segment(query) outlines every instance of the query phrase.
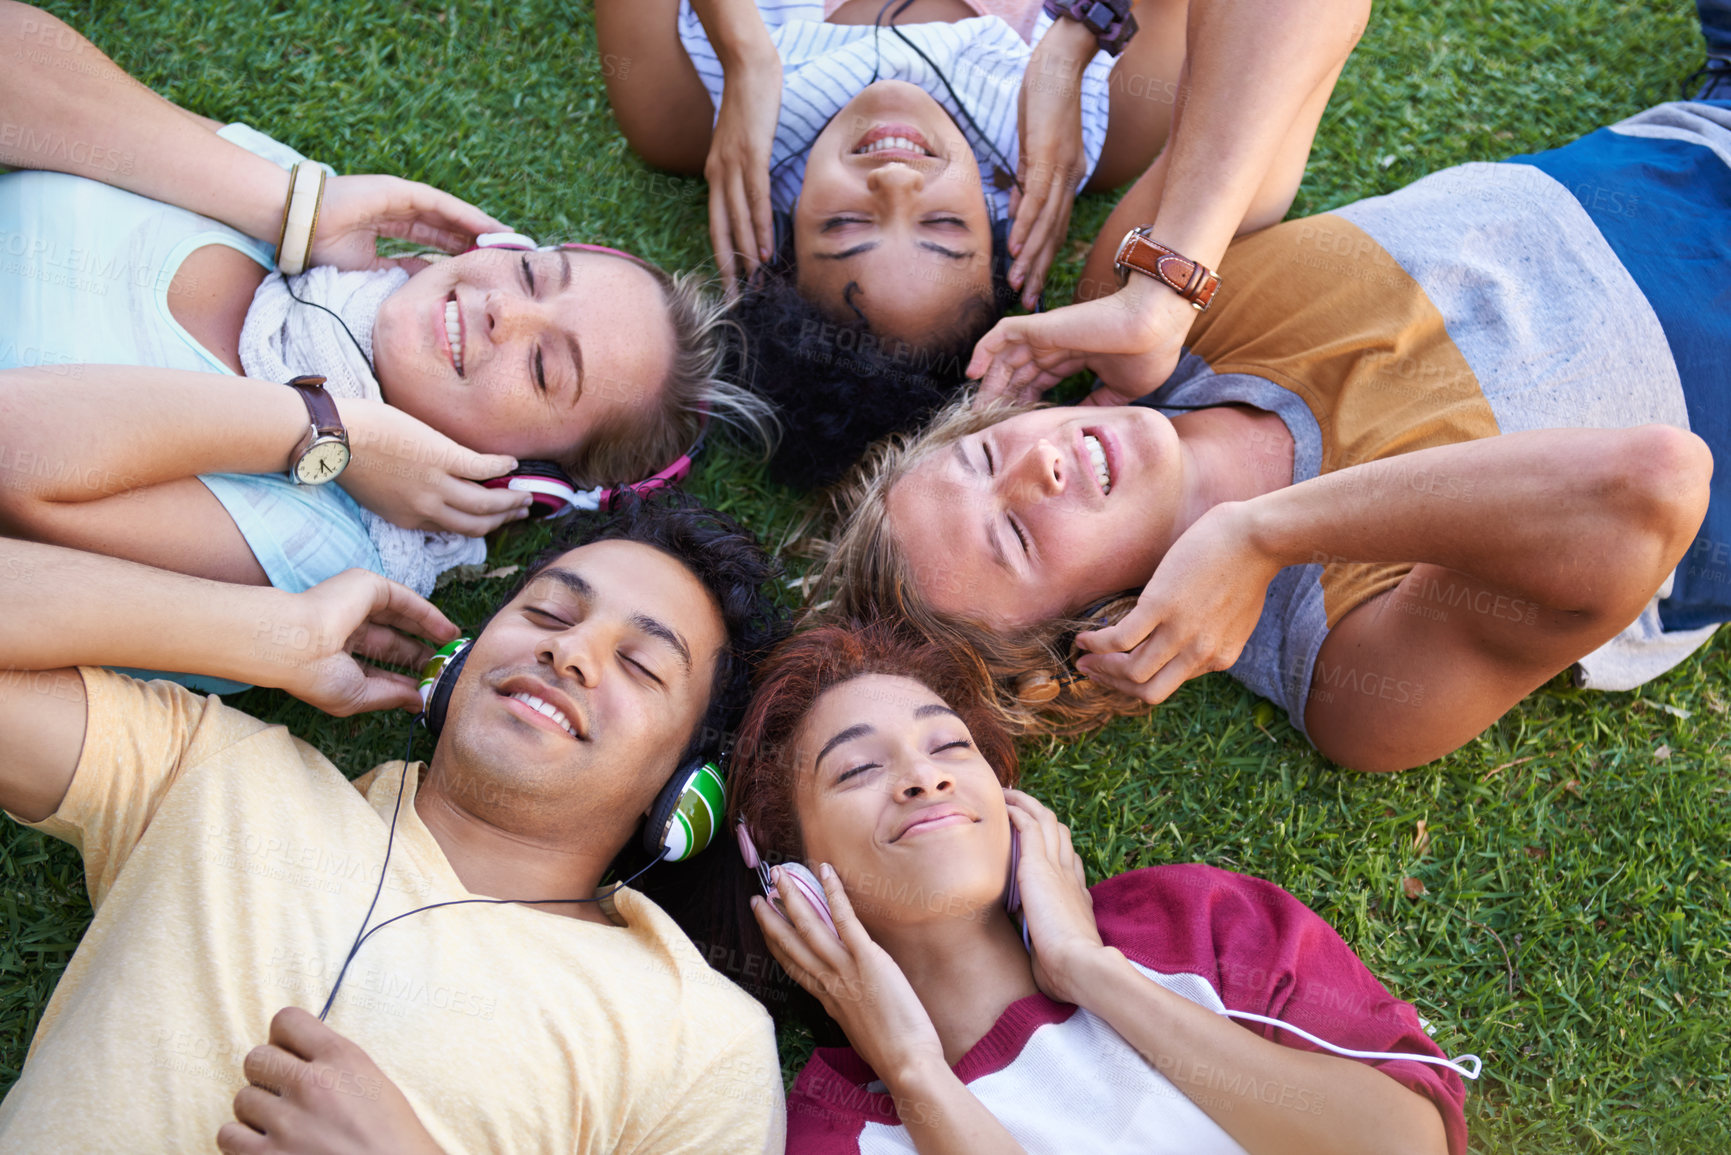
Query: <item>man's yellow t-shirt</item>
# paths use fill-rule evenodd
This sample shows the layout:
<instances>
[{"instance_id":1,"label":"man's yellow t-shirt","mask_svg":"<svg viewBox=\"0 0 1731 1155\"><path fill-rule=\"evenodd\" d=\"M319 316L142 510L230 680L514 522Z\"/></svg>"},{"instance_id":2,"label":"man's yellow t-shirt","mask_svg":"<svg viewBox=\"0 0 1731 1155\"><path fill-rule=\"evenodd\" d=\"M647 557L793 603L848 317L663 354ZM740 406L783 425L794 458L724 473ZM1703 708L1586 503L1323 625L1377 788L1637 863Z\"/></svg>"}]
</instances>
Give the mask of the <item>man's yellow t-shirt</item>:
<instances>
[{"instance_id":1,"label":"man's yellow t-shirt","mask_svg":"<svg viewBox=\"0 0 1731 1155\"><path fill-rule=\"evenodd\" d=\"M96 916L45 1010L20 1078L0 1105L0 1150L26 1152L209 1152L241 1086L244 1055L267 1039L270 1018L286 1004L319 1011L377 887L390 818L404 787L389 872L372 924L429 903L470 897L413 807L416 779L397 762L380 768L363 795L323 755L287 732L176 685L83 668L89 717L80 762L62 807L37 827L81 850ZM615 897L616 927L512 905L471 905L422 912L376 933L356 955L327 1022L365 1050L401 1089L447 1155L469 1152L781 1152L785 1109L771 1021L759 1005L708 966L682 931L652 902L626 889Z\"/></svg>"}]
</instances>

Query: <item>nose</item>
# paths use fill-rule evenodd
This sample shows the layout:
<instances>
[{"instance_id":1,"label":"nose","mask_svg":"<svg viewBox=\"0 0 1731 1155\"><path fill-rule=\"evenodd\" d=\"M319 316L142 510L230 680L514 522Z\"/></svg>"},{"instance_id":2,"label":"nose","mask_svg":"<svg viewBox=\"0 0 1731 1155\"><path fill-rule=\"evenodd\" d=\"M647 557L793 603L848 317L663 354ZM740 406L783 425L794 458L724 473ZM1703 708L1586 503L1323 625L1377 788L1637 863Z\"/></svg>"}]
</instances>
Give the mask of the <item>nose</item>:
<instances>
[{"instance_id":1,"label":"nose","mask_svg":"<svg viewBox=\"0 0 1731 1155\"><path fill-rule=\"evenodd\" d=\"M598 685L604 665L604 657L611 645L600 628L589 622L580 622L564 630L546 635L537 652L538 659L550 666L556 675L573 680L586 689L593 689Z\"/></svg>"},{"instance_id":2,"label":"nose","mask_svg":"<svg viewBox=\"0 0 1731 1155\"><path fill-rule=\"evenodd\" d=\"M1064 492L1067 480L1062 455L1058 448L1048 440L1042 438L1025 448L1021 453L1010 460L1000 474L1000 488L1007 503L1014 507L1039 498L1058 496Z\"/></svg>"},{"instance_id":3,"label":"nose","mask_svg":"<svg viewBox=\"0 0 1731 1155\"><path fill-rule=\"evenodd\" d=\"M905 763L897 784L897 798L903 801L952 793L954 786L953 779L923 753L915 753Z\"/></svg>"},{"instance_id":4,"label":"nose","mask_svg":"<svg viewBox=\"0 0 1731 1155\"><path fill-rule=\"evenodd\" d=\"M919 194L924 188L924 176L917 168L891 161L871 170L866 177L867 186L878 199L892 205L902 203Z\"/></svg>"},{"instance_id":5,"label":"nose","mask_svg":"<svg viewBox=\"0 0 1731 1155\"><path fill-rule=\"evenodd\" d=\"M520 293L499 289L488 292L484 305L484 318L487 338L493 343L498 344L535 332L546 324L545 309L541 303Z\"/></svg>"}]
</instances>

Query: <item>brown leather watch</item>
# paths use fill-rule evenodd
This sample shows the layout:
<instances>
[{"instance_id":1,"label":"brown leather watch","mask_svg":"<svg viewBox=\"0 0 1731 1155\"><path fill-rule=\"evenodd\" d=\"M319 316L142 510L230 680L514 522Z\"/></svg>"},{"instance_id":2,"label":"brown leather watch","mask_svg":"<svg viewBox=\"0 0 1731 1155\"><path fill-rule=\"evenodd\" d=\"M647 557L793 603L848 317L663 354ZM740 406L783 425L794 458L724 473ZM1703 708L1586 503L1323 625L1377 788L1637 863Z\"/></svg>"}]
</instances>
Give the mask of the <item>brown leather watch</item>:
<instances>
[{"instance_id":1,"label":"brown leather watch","mask_svg":"<svg viewBox=\"0 0 1731 1155\"><path fill-rule=\"evenodd\" d=\"M324 388L325 377L303 374L286 383L299 393L308 411L309 427L291 454L288 473L295 484L318 485L336 480L347 466L351 456L346 431L335 403Z\"/></svg>"},{"instance_id":2,"label":"brown leather watch","mask_svg":"<svg viewBox=\"0 0 1731 1155\"><path fill-rule=\"evenodd\" d=\"M1132 270L1153 278L1170 287L1199 311L1207 311L1219 286L1220 278L1214 271L1148 238L1148 225L1127 232L1114 258L1120 285L1125 284Z\"/></svg>"}]
</instances>

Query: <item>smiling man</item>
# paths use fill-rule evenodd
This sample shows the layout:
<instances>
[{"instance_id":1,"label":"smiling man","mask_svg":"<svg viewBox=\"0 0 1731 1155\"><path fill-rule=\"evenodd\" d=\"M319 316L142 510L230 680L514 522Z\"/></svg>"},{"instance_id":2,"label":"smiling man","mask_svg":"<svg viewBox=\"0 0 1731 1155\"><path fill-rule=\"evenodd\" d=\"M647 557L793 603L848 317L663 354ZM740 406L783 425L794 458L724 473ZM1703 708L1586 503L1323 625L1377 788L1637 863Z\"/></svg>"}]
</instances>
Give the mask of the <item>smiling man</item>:
<instances>
[{"instance_id":1,"label":"smiling man","mask_svg":"<svg viewBox=\"0 0 1731 1155\"><path fill-rule=\"evenodd\" d=\"M143 661L282 687L344 710L414 702L407 679L357 667L349 647L403 663L421 652L386 625L443 639L455 631L433 608L372 574L348 573L304 595L220 585L48 547L0 541L0 570L17 623L0 631L0 801L13 817L71 843L81 851L96 917L44 1013L21 1077L0 1107L0 1149L299 1151L781 1151L784 1112L773 1034L765 1013L707 966L675 922L638 892L601 883L678 765L730 722L744 698L748 663L780 626L762 587L774 565L734 522L675 495L584 528L532 569L471 644L429 764L388 762L354 785L322 754L277 728L167 682L144 683L82 663ZM71 609L57 592L76 578L90 595ZM357 944L357 932L408 915Z\"/></svg>"}]
</instances>

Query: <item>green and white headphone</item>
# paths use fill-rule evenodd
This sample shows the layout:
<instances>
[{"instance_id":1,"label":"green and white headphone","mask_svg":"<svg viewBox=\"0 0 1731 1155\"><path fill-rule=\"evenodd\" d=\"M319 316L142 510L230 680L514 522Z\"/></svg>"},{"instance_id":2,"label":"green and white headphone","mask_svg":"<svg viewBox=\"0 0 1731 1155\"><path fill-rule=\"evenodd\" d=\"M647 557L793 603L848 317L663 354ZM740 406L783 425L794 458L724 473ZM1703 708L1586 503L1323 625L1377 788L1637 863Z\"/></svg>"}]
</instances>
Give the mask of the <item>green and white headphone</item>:
<instances>
[{"instance_id":1,"label":"green and white headphone","mask_svg":"<svg viewBox=\"0 0 1731 1155\"><path fill-rule=\"evenodd\" d=\"M725 808L725 787L719 766L720 754L703 750L679 767L660 791L650 810L643 834L644 851L660 860L685 861L709 846L721 824ZM421 720L436 740L444 723L450 697L466 661L472 638L458 638L439 649L426 663L418 686L423 706Z\"/></svg>"}]
</instances>

